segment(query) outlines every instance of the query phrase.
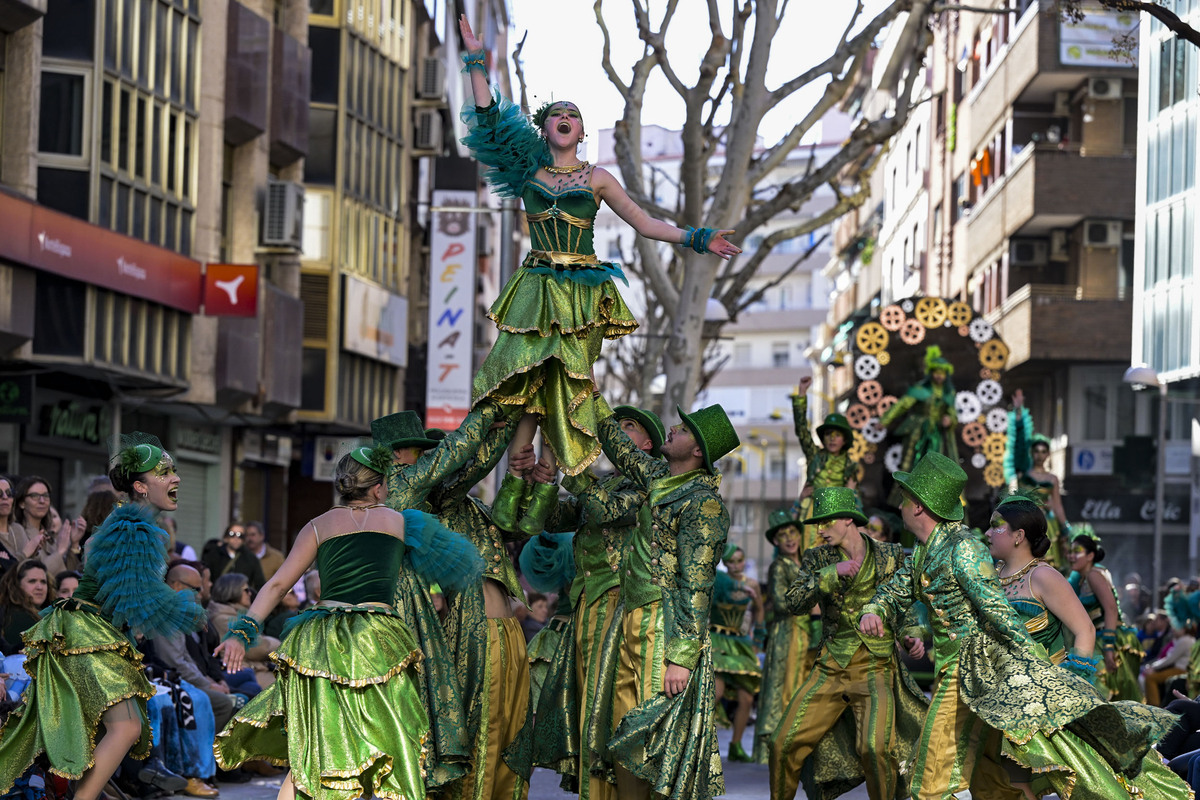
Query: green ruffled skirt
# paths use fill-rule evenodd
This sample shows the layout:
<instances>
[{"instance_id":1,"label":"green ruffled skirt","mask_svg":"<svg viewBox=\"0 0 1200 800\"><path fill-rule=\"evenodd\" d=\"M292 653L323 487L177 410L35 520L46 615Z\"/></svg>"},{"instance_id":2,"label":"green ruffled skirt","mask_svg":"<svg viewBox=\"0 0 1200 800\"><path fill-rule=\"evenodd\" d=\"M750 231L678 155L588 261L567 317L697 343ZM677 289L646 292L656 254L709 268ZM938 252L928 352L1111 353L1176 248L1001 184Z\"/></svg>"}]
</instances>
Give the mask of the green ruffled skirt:
<instances>
[{"instance_id":1,"label":"green ruffled skirt","mask_svg":"<svg viewBox=\"0 0 1200 800\"><path fill-rule=\"evenodd\" d=\"M520 269L507 284L487 314L499 327L498 339L474 378L473 405L487 396L503 404L523 406L529 413L541 415L541 432L558 460L559 468L567 475L579 474L598 457L601 448L595 437L599 421L592 395L591 368L600 355L603 340L621 338L639 326L611 279L594 286Z\"/></svg>"},{"instance_id":2,"label":"green ruffled skirt","mask_svg":"<svg viewBox=\"0 0 1200 800\"><path fill-rule=\"evenodd\" d=\"M125 700L134 700L142 720L142 735L129 753L136 760L148 757L151 744L145 704L156 693L143 672L142 657L127 637L103 617L94 606L61 600L54 609L23 634L26 670L32 679L22 698L22 704L10 714L0 732L0 794L6 793L38 756L45 753L52 772L76 780L92 765L97 733L104 712Z\"/></svg>"},{"instance_id":3,"label":"green ruffled skirt","mask_svg":"<svg viewBox=\"0 0 1200 800\"><path fill-rule=\"evenodd\" d=\"M725 681L726 686L743 689L753 694L757 694L760 687L762 676L755 645L747 638L710 631L710 636L714 674Z\"/></svg>"},{"instance_id":4,"label":"green ruffled skirt","mask_svg":"<svg viewBox=\"0 0 1200 800\"><path fill-rule=\"evenodd\" d=\"M1110 673L1105 667L1101 642L1097 635L1095 654L1100 660L1097 672L1093 682L1099 690L1113 700L1144 701L1144 695L1138 680L1143 653L1135 629L1121 624L1116 630L1116 643L1117 669Z\"/></svg>"},{"instance_id":5,"label":"green ruffled skirt","mask_svg":"<svg viewBox=\"0 0 1200 800\"><path fill-rule=\"evenodd\" d=\"M411 800L425 797L425 749L430 725L417 688L421 652L413 635L399 618L384 611L351 606L328 608L297 625L270 658L277 664L277 681L244 706L217 737L214 747L219 765L228 771L249 760L264 760L279 766L289 766L297 791L316 800L343 800L375 796L392 800Z\"/></svg>"}]
</instances>

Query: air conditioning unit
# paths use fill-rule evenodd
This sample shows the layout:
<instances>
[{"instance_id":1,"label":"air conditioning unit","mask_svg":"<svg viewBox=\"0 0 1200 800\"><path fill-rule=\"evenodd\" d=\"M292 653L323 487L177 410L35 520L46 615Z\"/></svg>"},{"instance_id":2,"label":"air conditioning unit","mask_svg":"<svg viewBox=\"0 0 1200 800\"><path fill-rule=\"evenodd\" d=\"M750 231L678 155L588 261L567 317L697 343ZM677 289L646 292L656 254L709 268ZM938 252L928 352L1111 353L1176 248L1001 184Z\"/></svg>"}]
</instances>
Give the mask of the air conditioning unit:
<instances>
[{"instance_id":1,"label":"air conditioning unit","mask_svg":"<svg viewBox=\"0 0 1200 800\"><path fill-rule=\"evenodd\" d=\"M1121 78L1098 77L1088 79L1088 96L1093 99L1102 100L1112 100L1121 99L1123 95L1123 82Z\"/></svg>"},{"instance_id":2,"label":"air conditioning unit","mask_svg":"<svg viewBox=\"0 0 1200 800\"><path fill-rule=\"evenodd\" d=\"M302 247L303 224L304 187L298 183L278 181L268 181L262 217L261 245L272 247L290 247L298 250Z\"/></svg>"},{"instance_id":3,"label":"air conditioning unit","mask_svg":"<svg viewBox=\"0 0 1200 800\"><path fill-rule=\"evenodd\" d=\"M1010 242L1010 249L1009 262L1011 266L1040 266L1047 264L1048 254L1048 244L1045 240L1035 239L1015 239Z\"/></svg>"},{"instance_id":4,"label":"air conditioning unit","mask_svg":"<svg viewBox=\"0 0 1200 800\"><path fill-rule=\"evenodd\" d=\"M1122 242L1124 226L1121 221L1107 220L1085 220L1084 225L1084 244L1089 247L1098 248L1118 248Z\"/></svg>"},{"instance_id":5,"label":"air conditioning unit","mask_svg":"<svg viewBox=\"0 0 1200 800\"><path fill-rule=\"evenodd\" d=\"M1050 235L1049 258L1052 261L1069 261L1069 255L1068 238L1066 230L1052 230Z\"/></svg>"},{"instance_id":6,"label":"air conditioning unit","mask_svg":"<svg viewBox=\"0 0 1200 800\"><path fill-rule=\"evenodd\" d=\"M414 139L415 149L419 150L440 152L442 147L442 118L438 109L431 108L417 109L414 122Z\"/></svg>"},{"instance_id":7,"label":"air conditioning unit","mask_svg":"<svg viewBox=\"0 0 1200 800\"><path fill-rule=\"evenodd\" d=\"M1070 92L1063 90L1054 92L1054 102L1053 115L1057 117L1065 117L1070 115Z\"/></svg>"},{"instance_id":8,"label":"air conditioning unit","mask_svg":"<svg viewBox=\"0 0 1200 800\"><path fill-rule=\"evenodd\" d=\"M436 57L424 57L422 64L418 89L418 98L425 100L439 100L443 98L446 80L444 63Z\"/></svg>"}]
</instances>

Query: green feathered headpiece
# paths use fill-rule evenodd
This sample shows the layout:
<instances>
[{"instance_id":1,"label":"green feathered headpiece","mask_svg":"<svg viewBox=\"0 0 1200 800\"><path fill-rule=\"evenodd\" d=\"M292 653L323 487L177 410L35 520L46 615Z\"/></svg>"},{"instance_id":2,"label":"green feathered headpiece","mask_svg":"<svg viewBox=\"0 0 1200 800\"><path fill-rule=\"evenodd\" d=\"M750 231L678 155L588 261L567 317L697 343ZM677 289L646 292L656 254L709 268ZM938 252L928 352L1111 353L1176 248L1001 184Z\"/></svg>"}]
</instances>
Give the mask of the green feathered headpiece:
<instances>
[{"instance_id":1,"label":"green feathered headpiece","mask_svg":"<svg viewBox=\"0 0 1200 800\"><path fill-rule=\"evenodd\" d=\"M932 345L926 348L924 360L925 364L925 374L928 375L937 369L943 371L948 375L953 375L954 371L953 365L943 357L940 346Z\"/></svg>"},{"instance_id":2,"label":"green feathered headpiece","mask_svg":"<svg viewBox=\"0 0 1200 800\"><path fill-rule=\"evenodd\" d=\"M997 504L997 508L1007 503L1017 500L1024 500L1032 503L1040 509L1044 511L1044 503L1035 487L1025 487L1015 489L1000 498Z\"/></svg>"},{"instance_id":3,"label":"green feathered headpiece","mask_svg":"<svg viewBox=\"0 0 1200 800\"><path fill-rule=\"evenodd\" d=\"M386 475L394 457L391 447L386 444L379 444L372 447L364 446L354 449L350 454L352 459L374 471Z\"/></svg>"},{"instance_id":4,"label":"green feathered headpiece","mask_svg":"<svg viewBox=\"0 0 1200 800\"><path fill-rule=\"evenodd\" d=\"M131 478L136 475L142 474L151 470L165 458L170 459L158 437L151 434L136 431L126 434L121 434L119 438L119 447L114 456L114 460L122 473Z\"/></svg>"},{"instance_id":5,"label":"green feathered headpiece","mask_svg":"<svg viewBox=\"0 0 1200 800\"><path fill-rule=\"evenodd\" d=\"M550 101L542 104L532 115L532 121L539 131L543 128L546 119L552 108L558 105L568 105L574 108L577 113L579 113L581 124L583 122L581 113L577 105L568 101Z\"/></svg>"},{"instance_id":6,"label":"green feathered headpiece","mask_svg":"<svg viewBox=\"0 0 1200 800\"><path fill-rule=\"evenodd\" d=\"M1082 537L1090 538L1098 547L1101 543L1101 538L1094 530L1093 526L1090 523L1084 522L1072 524L1070 531L1070 535L1072 540Z\"/></svg>"},{"instance_id":7,"label":"green feathered headpiece","mask_svg":"<svg viewBox=\"0 0 1200 800\"><path fill-rule=\"evenodd\" d=\"M1051 440L1045 435L1040 433L1036 433L1031 436L1031 440L1030 444L1031 448L1035 445L1044 445L1048 450L1051 446Z\"/></svg>"}]
</instances>

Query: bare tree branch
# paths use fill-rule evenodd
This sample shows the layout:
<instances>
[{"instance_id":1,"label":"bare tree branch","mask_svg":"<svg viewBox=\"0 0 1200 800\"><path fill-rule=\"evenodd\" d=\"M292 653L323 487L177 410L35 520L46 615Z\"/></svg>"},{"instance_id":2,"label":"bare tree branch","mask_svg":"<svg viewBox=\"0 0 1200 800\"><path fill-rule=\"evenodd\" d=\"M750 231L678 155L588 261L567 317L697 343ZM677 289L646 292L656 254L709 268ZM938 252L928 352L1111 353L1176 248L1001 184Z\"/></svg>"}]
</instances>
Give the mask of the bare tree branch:
<instances>
[{"instance_id":1,"label":"bare tree branch","mask_svg":"<svg viewBox=\"0 0 1200 800\"><path fill-rule=\"evenodd\" d=\"M523 113L528 114L530 110L527 92L527 86L524 75L523 68L522 54L528 35L528 30L526 30L513 52L512 57L516 74L520 88L520 107Z\"/></svg>"}]
</instances>

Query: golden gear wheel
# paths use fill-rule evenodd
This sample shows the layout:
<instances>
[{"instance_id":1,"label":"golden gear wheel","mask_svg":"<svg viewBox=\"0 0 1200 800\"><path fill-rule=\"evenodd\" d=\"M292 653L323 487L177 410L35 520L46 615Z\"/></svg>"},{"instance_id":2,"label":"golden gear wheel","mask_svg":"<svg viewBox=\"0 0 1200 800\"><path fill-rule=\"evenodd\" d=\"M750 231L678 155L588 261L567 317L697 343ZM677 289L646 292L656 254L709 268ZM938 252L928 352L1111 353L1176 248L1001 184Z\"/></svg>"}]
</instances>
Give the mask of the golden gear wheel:
<instances>
[{"instance_id":1,"label":"golden gear wheel","mask_svg":"<svg viewBox=\"0 0 1200 800\"><path fill-rule=\"evenodd\" d=\"M993 462L1003 460L1006 446L1006 435L1003 433L989 433L986 438L983 445L983 451L989 460Z\"/></svg>"},{"instance_id":2,"label":"golden gear wheel","mask_svg":"<svg viewBox=\"0 0 1200 800\"><path fill-rule=\"evenodd\" d=\"M857 462L861 460L866 450L866 442L862 437L856 434L853 443L847 452L850 459Z\"/></svg>"},{"instance_id":3,"label":"golden gear wheel","mask_svg":"<svg viewBox=\"0 0 1200 800\"><path fill-rule=\"evenodd\" d=\"M861 326L856 335L856 344L861 352L870 355L874 355L886 348L889 340L889 334L883 326L876 322L868 322Z\"/></svg>"},{"instance_id":4,"label":"golden gear wheel","mask_svg":"<svg viewBox=\"0 0 1200 800\"><path fill-rule=\"evenodd\" d=\"M846 410L846 417L852 428L859 430L871 419L871 412L866 406L859 403L854 403ZM861 438L856 435L856 439Z\"/></svg>"},{"instance_id":5,"label":"golden gear wheel","mask_svg":"<svg viewBox=\"0 0 1200 800\"><path fill-rule=\"evenodd\" d=\"M999 370L1005 367L1009 353L1008 347L1002 342L997 339L992 339L980 345L979 355L980 363L984 366L992 370Z\"/></svg>"},{"instance_id":6,"label":"golden gear wheel","mask_svg":"<svg viewBox=\"0 0 1200 800\"><path fill-rule=\"evenodd\" d=\"M914 311L914 315L919 322L928 328L941 327L947 318L947 308L944 300L938 297L923 297L917 301Z\"/></svg>"},{"instance_id":7,"label":"golden gear wheel","mask_svg":"<svg viewBox=\"0 0 1200 800\"><path fill-rule=\"evenodd\" d=\"M913 346L920 344L924 340L926 328L916 319L910 318L904 322L899 332L900 337L904 343Z\"/></svg>"},{"instance_id":8,"label":"golden gear wheel","mask_svg":"<svg viewBox=\"0 0 1200 800\"><path fill-rule=\"evenodd\" d=\"M881 366L886 366L890 361L890 354L885 350L880 352L876 355L876 359Z\"/></svg>"},{"instance_id":9,"label":"golden gear wheel","mask_svg":"<svg viewBox=\"0 0 1200 800\"><path fill-rule=\"evenodd\" d=\"M969 446L973 448L982 446L986 439L987 433L985 426L977 422L972 422L962 427L961 435L964 442Z\"/></svg>"},{"instance_id":10,"label":"golden gear wheel","mask_svg":"<svg viewBox=\"0 0 1200 800\"><path fill-rule=\"evenodd\" d=\"M953 326L961 328L967 326L973 317L973 311L970 305L957 301L950 304L947 310L947 318ZM965 332L961 335L967 335Z\"/></svg>"},{"instance_id":11,"label":"golden gear wheel","mask_svg":"<svg viewBox=\"0 0 1200 800\"><path fill-rule=\"evenodd\" d=\"M886 395L880 399L876 407L876 410L879 416L883 416L897 401L896 395Z\"/></svg>"},{"instance_id":12,"label":"golden gear wheel","mask_svg":"<svg viewBox=\"0 0 1200 800\"><path fill-rule=\"evenodd\" d=\"M862 382L859 386L857 392L858 399L864 404L870 406L874 406L883 396L883 391L882 386L878 381L872 380Z\"/></svg>"},{"instance_id":13,"label":"golden gear wheel","mask_svg":"<svg viewBox=\"0 0 1200 800\"><path fill-rule=\"evenodd\" d=\"M880 324L886 329L893 332L898 330L905 320L907 315L899 305L893 304L886 307L881 311L879 319Z\"/></svg>"},{"instance_id":14,"label":"golden gear wheel","mask_svg":"<svg viewBox=\"0 0 1200 800\"><path fill-rule=\"evenodd\" d=\"M1002 464L997 462L993 462L988 464L984 471L984 479L987 484L994 488L1000 487L1005 483L1004 478L1004 472Z\"/></svg>"}]
</instances>

